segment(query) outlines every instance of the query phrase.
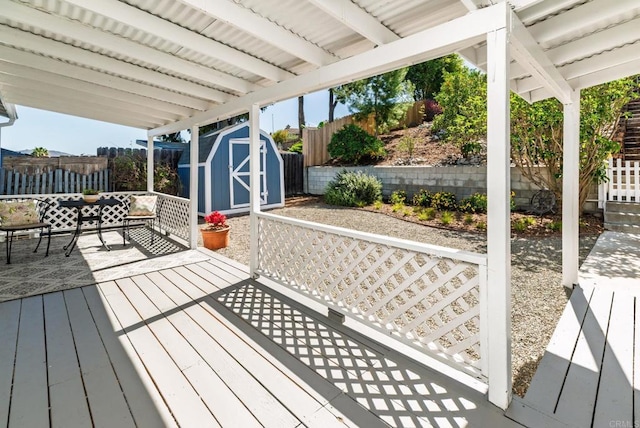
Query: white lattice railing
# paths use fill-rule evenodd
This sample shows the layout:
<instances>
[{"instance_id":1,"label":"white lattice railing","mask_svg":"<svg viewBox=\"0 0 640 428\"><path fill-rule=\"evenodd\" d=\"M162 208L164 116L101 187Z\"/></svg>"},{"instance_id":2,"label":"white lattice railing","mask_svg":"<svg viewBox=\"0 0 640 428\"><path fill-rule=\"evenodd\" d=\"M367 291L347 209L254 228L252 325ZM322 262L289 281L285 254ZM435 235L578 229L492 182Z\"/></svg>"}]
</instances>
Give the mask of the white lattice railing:
<instances>
[{"instance_id":1,"label":"white lattice railing","mask_svg":"<svg viewBox=\"0 0 640 428\"><path fill-rule=\"evenodd\" d=\"M169 233L188 242L189 238L189 200L182 198L155 192L153 193L158 196L158 206L161 230ZM15 196L0 196L0 199L10 199L18 197L22 199L36 198L46 201L51 204L46 214L45 221L51 223L53 232L70 231L76 228L77 215L75 208L69 208L59 207L58 202L64 200L72 200L81 198L81 194L75 193L62 194L23 195ZM102 227L121 226L123 217L127 214L129 207L129 199L131 195L149 193L142 191L135 192L106 192L101 194L106 197L115 198L121 201L122 205L112 206L104 206L102 214ZM87 224L82 227L87 230L98 225Z\"/></svg>"},{"instance_id":2,"label":"white lattice railing","mask_svg":"<svg viewBox=\"0 0 640 428\"><path fill-rule=\"evenodd\" d=\"M603 209L605 201L611 201L640 202L640 162L636 161L624 161L617 159L609 158L607 168L607 180L599 185L598 192L598 207Z\"/></svg>"},{"instance_id":3,"label":"white lattice railing","mask_svg":"<svg viewBox=\"0 0 640 428\"><path fill-rule=\"evenodd\" d=\"M190 237L189 220L189 214L190 200L180 197L154 192L158 197L159 206L161 207L161 226L162 230L167 232L188 242Z\"/></svg>"},{"instance_id":4,"label":"white lattice railing","mask_svg":"<svg viewBox=\"0 0 640 428\"><path fill-rule=\"evenodd\" d=\"M481 336L481 325L486 322L486 294L487 272L485 255L460 251L281 217L263 213L258 213L258 263L256 272L360 321L401 341L425 351L450 365L479 377L487 376L486 362L481 357L481 349L486 349L487 330Z\"/></svg>"}]
</instances>

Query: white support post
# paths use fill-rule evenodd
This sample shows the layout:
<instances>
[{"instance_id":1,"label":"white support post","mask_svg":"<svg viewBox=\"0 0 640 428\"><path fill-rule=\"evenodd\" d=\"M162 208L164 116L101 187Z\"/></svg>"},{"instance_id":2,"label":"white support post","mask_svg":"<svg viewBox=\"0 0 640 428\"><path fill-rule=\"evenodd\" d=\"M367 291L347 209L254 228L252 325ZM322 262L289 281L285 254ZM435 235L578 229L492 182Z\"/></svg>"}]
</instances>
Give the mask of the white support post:
<instances>
[{"instance_id":1,"label":"white support post","mask_svg":"<svg viewBox=\"0 0 640 428\"><path fill-rule=\"evenodd\" d=\"M579 165L580 155L579 151L580 145L580 90L572 91L572 102L564 105L563 142L563 186L562 209L562 282L565 287L572 289L574 285L578 283L579 257Z\"/></svg>"},{"instance_id":2,"label":"white support post","mask_svg":"<svg viewBox=\"0 0 640 428\"><path fill-rule=\"evenodd\" d=\"M489 401L505 410L510 405L512 384L511 367L511 324L510 320L511 304L511 253L510 230L510 116L509 67L510 63L508 42L509 34L509 25L487 34L487 84L488 134L487 163L488 227L487 231L488 283L488 324L489 328L488 351L485 355L488 359Z\"/></svg>"},{"instance_id":3,"label":"white support post","mask_svg":"<svg viewBox=\"0 0 640 428\"><path fill-rule=\"evenodd\" d=\"M191 249L196 249L197 247L199 233L198 222L198 213L199 185L198 181L199 139L199 127L194 125L191 129L190 158L190 169L189 188L190 210L189 220L190 224L190 233L189 244Z\"/></svg>"},{"instance_id":4,"label":"white support post","mask_svg":"<svg viewBox=\"0 0 640 428\"><path fill-rule=\"evenodd\" d=\"M154 192L154 137L149 135L147 143L147 192Z\"/></svg>"},{"instance_id":5,"label":"white support post","mask_svg":"<svg viewBox=\"0 0 640 428\"><path fill-rule=\"evenodd\" d=\"M252 104L249 114L250 130L250 228L250 260L249 267L251 276L255 278L258 265L258 253L259 249L258 232L258 220L256 215L260 210L260 193L261 189L260 182L260 121L260 109L258 104Z\"/></svg>"}]
</instances>

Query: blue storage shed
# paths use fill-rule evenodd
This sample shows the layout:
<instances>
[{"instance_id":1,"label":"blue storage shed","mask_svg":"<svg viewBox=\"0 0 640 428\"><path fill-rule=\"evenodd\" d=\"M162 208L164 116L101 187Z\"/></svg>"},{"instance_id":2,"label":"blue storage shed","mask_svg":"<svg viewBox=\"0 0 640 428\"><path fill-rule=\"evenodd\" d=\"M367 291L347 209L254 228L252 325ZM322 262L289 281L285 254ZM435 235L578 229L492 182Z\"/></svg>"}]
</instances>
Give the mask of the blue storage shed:
<instances>
[{"instance_id":1,"label":"blue storage shed","mask_svg":"<svg viewBox=\"0 0 640 428\"><path fill-rule=\"evenodd\" d=\"M198 177L198 213L204 215L216 210L228 214L249 211L249 123L246 122L199 136ZM284 207L284 174L283 161L272 138L265 132L260 130L260 142L261 204L262 208ZM178 164L178 174L182 183L182 196L189 199L190 165L190 144L188 149L184 150Z\"/></svg>"}]
</instances>

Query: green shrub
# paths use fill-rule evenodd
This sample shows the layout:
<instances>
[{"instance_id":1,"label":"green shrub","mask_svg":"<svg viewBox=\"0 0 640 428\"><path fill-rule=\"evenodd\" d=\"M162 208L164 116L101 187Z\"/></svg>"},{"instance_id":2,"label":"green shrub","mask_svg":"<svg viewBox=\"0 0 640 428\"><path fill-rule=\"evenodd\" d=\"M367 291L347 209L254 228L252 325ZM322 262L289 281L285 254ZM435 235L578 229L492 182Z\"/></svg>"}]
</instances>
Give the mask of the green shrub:
<instances>
[{"instance_id":1,"label":"green shrub","mask_svg":"<svg viewBox=\"0 0 640 428\"><path fill-rule=\"evenodd\" d=\"M272 138L276 144L281 145L287 142L289 138L289 131L286 129L283 129L275 131L271 134Z\"/></svg>"},{"instance_id":2,"label":"green shrub","mask_svg":"<svg viewBox=\"0 0 640 428\"><path fill-rule=\"evenodd\" d=\"M404 204L400 203L396 203L392 205L392 212L397 212L403 209L404 208Z\"/></svg>"},{"instance_id":3,"label":"green shrub","mask_svg":"<svg viewBox=\"0 0 640 428\"><path fill-rule=\"evenodd\" d=\"M431 206L432 194L427 190L421 189L419 192L414 195L413 200L413 204L416 206L424 207L426 208Z\"/></svg>"},{"instance_id":4,"label":"green shrub","mask_svg":"<svg viewBox=\"0 0 640 428\"><path fill-rule=\"evenodd\" d=\"M464 224L469 225L470 225L474 222L474 218L473 214L468 213L464 216L463 220Z\"/></svg>"},{"instance_id":5,"label":"green shrub","mask_svg":"<svg viewBox=\"0 0 640 428\"><path fill-rule=\"evenodd\" d=\"M329 153L332 158L336 158L348 163L353 163L358 164L361 160L373 159L383 157L386 153L384 149L384 143L380 140L369 134L361 128L352 124L347 124L340 130L333 134L330 142L327 147Z\"/></svg>"},{"instance_id":6,"label":"green shrub","mask_svg":"<svg viewBox=\"0 0 640 428\"><path fill-rule=\"evenodd\" d=\"M289 148L289 152L302 153L303 147L303 142L301 141L299 141L295 143Z\"/></svg>"},{"instance_id":7,"label":"green shrub","mask_svg":"<svg viewBox=\"0 0 640 428\"><path fill-rule=\"evenodd\" d=\"M431 206L437 210L442 211L449 211L457 209L455 194L448 192L437 192L431 196Z\"/></svg>"},{"instance_id":8,"label":"green shrub","mask_svg":"<svg viewBox=\"0 0 640 428\"><path fill-rule=\"evenodd\" d=\"M408 208L404 208L402 212L403 217L407 217L412 215L412 210Z\"/></svg>"},{"instance_id":9,"label":"green shrub","mask_svg":"<svg viewBox=\"0 0 640 428\"><path fill-rule=\"evenodd\" d=\"M398 149L407 153L409 159L412 159L415 148L418 141L417 138L413 137L409 135L404 135L400 140L398 145Z\"/></svg>"},{"instance_id":10,"label":"green shrub","mask_svg":"<svg viewBox=\"0 0 640 428\"><path fill-rule=\"evenodd\" d=\"M445 211L441 213L440 221L444 226L448 225L453 221L454 217L452 212L448 211Z\"/></svg>"},{"instance_id":11,"label":"green shrub","mask_svg":"<svg viewBox=\"0 0 640 428\"><path fill-rule=\"evenodd\" d=\"M487 229L487 226L485 222L483 221L478 221L480 222L476 223L476 229L483 231Z\"/></svg>"},{"instance_id":12,"label":"green shrub","mask_svg":"<svg viewBox=\"0 0 640 428\"><path fill-rule=\"evenodd\" d=\"M420 212L417 217L419 221L426 221L431 220L427 214L427 213L423 211L424 212Z\"/></svg>"},{"instance_id":13,"label":"green shrub","mask_svg":"<svg viewBox=\"0 0 640 428\"><path fill-rule=\"evenodd\" d=\"M377 210L380 210L384 204L383 203L381 200L378 200L373 203L373 208Z\"/></svg>"},{"instance_id":14,"label":"green shrub","mask_svg":"<svg viewBox=\"0 0 640 428\"><path fill-rule=\"evenodd\" d=\"M516 231L521 232L525 231L526 230L531 226L533 226L536 222L535 218L531 217L523 217L514 221L513 227Z\"/></svg>"},{"instance_id":15,"label":"green shrub","mask_svg":"<svg viewBox=\"0 0 640 428\"><path fill-rule=\"evenodd\" d=\"M399 190L392 192L389 201L392 204L400 204L404 205L404 204L406 200L406 192L402 190Z\"/></svg>"},{"instance_id":16,"label":"green shrub","mask_svg":"<svg viewBox=\"0 0 640 428\"><path fill-rule=\"evenodd\" d=\"M460 212L467 213L487 213L487 198L486 194L474 193L470 197L462 199L458 204L458 208Z\"/></svg>"},{"instance_id":17,"label":"green shrub","mask_svg":"<svg viewBox=\"0 0 640 428\"><path fill-rule=\"evenodd\" d=\"M553 221L547 225L547 228L553 231L560 231L562 228L562 222L560 221Z\"/></svg>"},{"instance_id":18,"label":"green shrub","mask_svg":"<svg viewBox=\"0 0 640 428\"><path fill-rule=\"evenodd\" d=\"M324 198L327 203L332 205L349 206L362 206L369 205L382 199L382 184L376 177L366 174L363 171L351 172L344 170L337 174L335 178L327 185Z\"/></svg>"},{"instance_id":19,"label":"green shrub","mask_svg":"<svg viewBox=\"0 0 640 428\"><path fill-rule=\"evenodd\" d=\"M436 210L434 208L430 207L428 208L426 208L423 213L425 214L427 220L431 220L435 219L436 214Z\"/></svg>"}]
</instances>

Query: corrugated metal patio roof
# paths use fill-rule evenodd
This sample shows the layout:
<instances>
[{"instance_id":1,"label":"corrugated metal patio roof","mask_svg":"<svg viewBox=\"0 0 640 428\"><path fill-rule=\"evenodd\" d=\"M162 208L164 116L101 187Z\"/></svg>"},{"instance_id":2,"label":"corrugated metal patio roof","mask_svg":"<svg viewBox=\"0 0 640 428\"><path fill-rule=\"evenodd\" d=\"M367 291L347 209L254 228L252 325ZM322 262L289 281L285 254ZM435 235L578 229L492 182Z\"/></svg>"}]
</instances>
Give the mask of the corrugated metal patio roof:
<instances>
[{"instance_id":1,"label":"corrugated metal patio roof","mask_svg":"<svg viewBox=\"0 0 640 428\"><path fill-rule=\"evenodd\" d=\"M486 50L483 38L471 37L422 53L416 52L395 60L358 61L359 71L351 73L349 59L358 60L368 52L388 55L400 41L434 34L425 32L431 28L443 30L434 37L449 37L442 26L466 15L481 17L480 12L500 0L233 0L91 0L0 0L0 95L5 102L163 132L175 121L186 125L194 115L202 123L235 114L243 106L256 102L264 104L456 51L482 69L486 64ZM512 43L511 88L530 101L555 96L553 80L566 80L574 90L640 72L640 0L511 0L518 43ZM335 78L320 78L324 70L335 70ZM460 21L460 31L470 21Z\"/></svg>"}]
</instances>

